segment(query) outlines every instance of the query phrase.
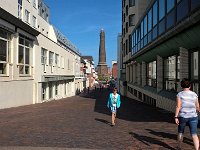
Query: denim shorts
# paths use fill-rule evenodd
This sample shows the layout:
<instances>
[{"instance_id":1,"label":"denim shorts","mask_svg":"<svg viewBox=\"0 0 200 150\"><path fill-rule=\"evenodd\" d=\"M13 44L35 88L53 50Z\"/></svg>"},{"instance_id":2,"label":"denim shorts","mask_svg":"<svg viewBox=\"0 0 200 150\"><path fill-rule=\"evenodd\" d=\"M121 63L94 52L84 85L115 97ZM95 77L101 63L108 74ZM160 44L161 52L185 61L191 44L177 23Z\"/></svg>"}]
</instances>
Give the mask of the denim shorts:
<instances>
[{"instance_id":1,"label":"denim shorts","mask_svg":"<svg viewBox=\"0 0 200 150\"><path fill-rule=\"evenodd\" d=\"M188 125L190 130L190 134L192 135L196 135L197 133L198 118L198 117L187 118L179 117L178 120L179 118L178 133L184 133L185 126Z\"/></svg>"}]
</instances>

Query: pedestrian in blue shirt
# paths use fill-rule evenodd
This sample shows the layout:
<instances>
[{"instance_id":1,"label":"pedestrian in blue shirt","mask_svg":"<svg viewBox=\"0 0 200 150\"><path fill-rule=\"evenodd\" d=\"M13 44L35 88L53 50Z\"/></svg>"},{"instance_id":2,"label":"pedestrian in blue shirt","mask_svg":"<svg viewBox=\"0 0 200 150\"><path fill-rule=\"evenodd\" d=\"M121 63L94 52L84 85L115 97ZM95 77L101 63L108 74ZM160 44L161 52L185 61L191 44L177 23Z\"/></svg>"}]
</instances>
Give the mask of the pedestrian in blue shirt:
<instances>
[{"instance_id":1,"label":"pedestrian in blue shirt","mask_svg":"<svg viewBox=\"0 0 200 150\"><path fill-rule=\"evenodd\" d=\"M110 125L114 126L115 124L116 115L117 111L117 108L119 108L121 103L120 96L117 92L117 88L114 88L112 93L109 94L108 103L107 101L107 106L111 111L112 115L111 122L112 120L112 124Z\"/></svg>"}]
</instances>

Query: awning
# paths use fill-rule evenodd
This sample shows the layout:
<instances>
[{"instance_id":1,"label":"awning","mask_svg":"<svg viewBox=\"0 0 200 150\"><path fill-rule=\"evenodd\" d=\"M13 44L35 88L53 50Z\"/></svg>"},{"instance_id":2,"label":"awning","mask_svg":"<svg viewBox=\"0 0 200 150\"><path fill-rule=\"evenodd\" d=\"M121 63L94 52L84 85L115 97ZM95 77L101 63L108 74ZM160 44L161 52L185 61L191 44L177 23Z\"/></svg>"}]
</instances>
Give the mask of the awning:
<instances>
[{"instance_id":1,"label":"awning","mask_svg":"<svg viewBox=\"0 0 200 150\"><path fill-rule=\"evenodd\" d=\"M45 75L43 76L42 77L42 81L40 82L48 82L61 81L68 80L72 80L76 77L73 75L66 76L54 75L50 76L52 75Z\"/></svg>"},{"instance_id":2,"label":"awning","mask_svg":"<svg viewBox=\"0 0 200 150\"><path fill-rule=\"evenodd\" d=\"M25 31L34 36L37 36L41 33L27 24L25 23L21 20L17 18L2 8L0 6L0 18L1 18L6 21L16 26L16 27L21 29Z\"/></svg>"}]
</instances>

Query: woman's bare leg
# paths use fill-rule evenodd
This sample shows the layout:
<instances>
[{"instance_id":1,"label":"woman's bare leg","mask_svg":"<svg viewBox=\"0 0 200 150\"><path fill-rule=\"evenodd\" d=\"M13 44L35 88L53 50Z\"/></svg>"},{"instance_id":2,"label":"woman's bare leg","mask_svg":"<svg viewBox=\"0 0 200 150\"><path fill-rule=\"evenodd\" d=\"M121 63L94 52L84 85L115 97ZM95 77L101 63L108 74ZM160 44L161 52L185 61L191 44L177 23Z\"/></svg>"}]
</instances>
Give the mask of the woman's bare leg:
<instances>
[{"instance_id":1,"label":"woman's bare leg","mask_svg":"<svg viewBox=\"0 0 200 150\"><path fill-rule=\"evenodd\" d=\"M192 135L193 142L194 144L195 150L199 150L199 139L197 135Z\"/></svg>"}]
</instances>

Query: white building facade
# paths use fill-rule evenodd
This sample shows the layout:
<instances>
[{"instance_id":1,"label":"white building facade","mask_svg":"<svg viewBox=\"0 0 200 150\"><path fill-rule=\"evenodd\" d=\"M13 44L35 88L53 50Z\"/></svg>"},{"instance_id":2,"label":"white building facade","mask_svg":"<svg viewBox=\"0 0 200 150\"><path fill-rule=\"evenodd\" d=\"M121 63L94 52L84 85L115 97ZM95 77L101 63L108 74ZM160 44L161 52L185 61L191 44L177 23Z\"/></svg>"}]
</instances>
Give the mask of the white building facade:
<instances>
[{"instance_id":1,"label":"white building facade","mask_svg":"<svg viewBox=\"0 0 200 150\"><path fill-rule=\"evenodd\" d=\"M83 75L81 75L80 66L80 60L81 56L77 48L61 33L49 23L49 8L40 0L14 0L10 1L6 0L1 0L0 3L0 77L0 93L1 97L0 102L0 109L5 108L31 104L68 97L75 95L77 89L82 90Z\"/></svg>"}]
</instances>

